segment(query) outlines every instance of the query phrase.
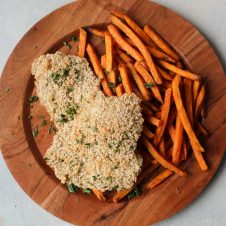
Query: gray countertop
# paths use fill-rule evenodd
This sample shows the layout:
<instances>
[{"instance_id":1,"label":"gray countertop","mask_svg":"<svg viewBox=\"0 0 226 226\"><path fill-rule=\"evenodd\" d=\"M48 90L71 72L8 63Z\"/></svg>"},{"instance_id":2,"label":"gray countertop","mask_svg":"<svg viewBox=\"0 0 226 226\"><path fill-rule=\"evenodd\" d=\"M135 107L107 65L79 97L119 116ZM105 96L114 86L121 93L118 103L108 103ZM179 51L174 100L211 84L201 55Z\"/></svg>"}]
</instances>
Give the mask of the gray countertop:
<instances>
[{"instance_id":1,"label":"gray countertop","mask_svg":"<svg viewBox=\"0 0 226 226\"><path fill-rule=\"evenodd\" d=\"M44 16L58 7L70 2L71 0L8 0L0 0L0 47L1 51L0 58L0 74L2 71L5 63L11 52L17 43L28 29ZM17 184L11 175L0 153L0 226L67 226L72 225L53 216L41 208L28 197ZM172 9L193 23L206 37L214 48L224 67L226 70L226 0L155 0L155 2L162 4ZM208 186L196 200L183 210L174 216L158 224L160 226L189 226L193 225L198 226L221 226L226 225L226 156L221 165L214 178Z\"/></svg>"}]
</instances>

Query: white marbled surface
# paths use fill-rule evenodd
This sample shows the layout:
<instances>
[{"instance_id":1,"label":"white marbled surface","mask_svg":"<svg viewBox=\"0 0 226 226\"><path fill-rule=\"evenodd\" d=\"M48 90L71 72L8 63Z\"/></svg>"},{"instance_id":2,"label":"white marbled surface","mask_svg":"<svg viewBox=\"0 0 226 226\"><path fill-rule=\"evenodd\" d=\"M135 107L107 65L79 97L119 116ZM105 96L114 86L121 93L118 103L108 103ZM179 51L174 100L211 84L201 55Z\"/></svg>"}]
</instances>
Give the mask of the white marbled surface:
<instances>
[{"instance_id":1,"label":"white marbled surface","mask_svg":"<svg viewBox=\"0 0 226 226\"><path fill-rule=\"evenodd\" d=\"M45 15L58 7L70 2L72 0L0 0L0 74L2 71L5 63L11 52L16 44L27 30ZM71 224L65 222L53 216L41 208L28 197L17 184L11 175L0 153L0 226L70 226ZM226 156L223 161L213 180L199 197L186 208L174 216L158 224L158 226L222 226L226 225ZM226 70L226 0L155 0L155 2L160 3L174 10L195 24L211 43L216 51Z\"/></svg>"}]
</instances>

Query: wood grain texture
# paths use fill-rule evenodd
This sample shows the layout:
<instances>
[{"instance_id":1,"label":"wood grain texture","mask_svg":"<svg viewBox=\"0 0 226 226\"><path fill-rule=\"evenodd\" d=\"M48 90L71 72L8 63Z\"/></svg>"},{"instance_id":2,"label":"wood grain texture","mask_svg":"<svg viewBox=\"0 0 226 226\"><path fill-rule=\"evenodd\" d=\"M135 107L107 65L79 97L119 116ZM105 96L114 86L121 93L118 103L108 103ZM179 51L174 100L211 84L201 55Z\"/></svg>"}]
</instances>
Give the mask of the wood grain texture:
<instances>
[{"instance_id":1,"label":"wood grain texture","mask_svg":"<svg viewBox=\"0 0 226 226\"><path fill-rule=\"evenodd\" d=\"M121 225L136 226L153 224L174 214L190 203L205 187L213 176L219 165L226 148L226 79L220 63L214 52L206 40L192 25L176 14L164 7L146 0L142 1L133 0L129 1L117 0L113 1L107 0L100 1L94 0L81 0L62 7L45 17L29 30L15 48L7 62L0 81L0 143L3 156L12 174L23 189L34 201L56 216L71 223L81 225ZM71 34L78 34L78 28L91 25L102 26L110 22L110 10L121 9L125 11L141 25L149 24L169 42L180 55L191 70L201 75L207 85L207 116L204 123L210 134L209 138L203 142L206 149L205 157L210 168L207 172L202 172L193 156L182 166L193 175L184 179L174 174L164 183L152 190L144 192L141 196L130 201L123 201L117 204L108 202L102 204L93 196L85 195L79 192L75 194L69 194L67 190L55 177L53 172L46 164L42 157L52 141L52 136L47 133L47 127L41 128L39 136L34 139L31 134L32 128L41 122L37 115L43 114L48 119L48 115L43 107L37 101L31 109L27 99L34 91L34 81L30 74L31 64L36 57L47 52L53 52L60 48L63 40ZM94 43L99 52L103 51L100 39L95 39ZM31 111L34 117L31 121L27 118Z\"/></svg>"}]
</instances>

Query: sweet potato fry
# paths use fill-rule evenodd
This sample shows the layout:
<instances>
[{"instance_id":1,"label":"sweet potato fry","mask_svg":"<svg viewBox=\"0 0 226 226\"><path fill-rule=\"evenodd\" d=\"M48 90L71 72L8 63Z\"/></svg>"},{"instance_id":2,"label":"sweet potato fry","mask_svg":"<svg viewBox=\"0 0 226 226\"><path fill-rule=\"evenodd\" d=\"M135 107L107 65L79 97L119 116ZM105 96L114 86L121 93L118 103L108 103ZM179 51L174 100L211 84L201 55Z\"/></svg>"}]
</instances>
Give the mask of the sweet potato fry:
<instances>
[{"instance_id":1,"label":"sweet potato fry","mask_svg":"<svg viewBox=\"0 0 226 226\"><path fill-rule=\"evenodd\" d=\"M201 78L201 77L195 74L185 70L181 69L178 67L174 65L162 60L158 60L158 62L160 65L168 70L173 72L185 78L192 80L200 80Z\"/></svg>"},{"instance_id":2,"label":"sweet potato fry","mask_svg":"<svg viewBox=\"0 0 226 226\"><path fill-rule=\"evenodd\" d=\"M204 106L204 100L206 91L205 90L205 85L203 84L201 88L199 93L198 94L195 107L194 120L195 120L199 117Z\"/></svg>"},{"instance_id":3,"label":"sweet potato fry","mask_svg":"<svg viewBox=\"0 0 226 226\"><path fill-rule=\"evenodd\" d=\"M199 131L200 131L200 133L207 137L208 136L208 132L201 122L197 122L197 126Z\"/></svg>"},{"instance_id":4,"label":"sweet potato fry","mask_svg":"<svg viewBox=\"0 0 226 226\"><path fill-rule=\"evenodd\" d=\"M106 30L101 30L94 28L88 28L88 31L93 34L97 36L104 37L106 32Z\"/></svg>"},{"instance_id":5,"label":"sweet potato fry","mask_svg":"<svg viewBox=\"0 0 226 226\"><path fill-rule=\"evenodd\" d=\"M149 122L149 123L158 127L160 123L160 120L157 118L153 116L149 115L145 115L144 117L145 121Z\"/></svg>"},{"instance_id":6,"label":"sweet potato fry","mask_svg":"<svg viewBox=\"0 0 226 226\"><path fill-rule=\"evenodd\" d=\"M87 52L90 59L92 65L94 69L94 71L97 76L97 77L101 79L101 84L103 88L103 92L104 92L106 96L111 96L113 95L112 91L109 86L106 78L102 68L100 62L94 49L92 45L88 43L86 49Z\"/></svg>"},{"instance_id":7,"label":"sweet potato fry","mask_svg":"<svg viewBox=\"0 0 226 226\"><path fill-rule=\"evenodd\" d=\"M157 70L158 70L162 78L166 79L167 80L172 81L173 79L173 77L168 73L160 67L158 66L157 65ZM163 81L163 83L162 86L164 83Z\"/></svg>"},{"instance_id":8,"label":"sweet potato fry","mask_svg":"<svg viewBox=\"0 0 226 226\"><path fill-rule=\"evenodd\" d=\"M165 145L164 138L162 138L161 142L160 140L159 148L160 154L163 156L165 156Z\"/></svg>"},{"instance_id":9,"label":"sweet potato fry","mask_svg":"<svg viewBox=\"0 0 226 226\"><path fill-rule=\"evenodd\" d=\"M130 95L134 92L133 91L129 77L127 68L126 66L121 64L121 65L118 66L119 71L122 79L122 83L126 93L129 95Z\"/></svg>"},{"instance_id":10,"label":"sweet potato fry","mask_svg":"<svg viewBox=\"0 0 226 226\"><path fill-rule=\"evenodd\" d=\"M179 113L177 113L176 120L176 125L174 135L173 145L172 156L172 162L176 164L178 164L180 160L180 156L182 148L183 136L183 125L180 118Z\"/></svg>"},{"instance_id":11,"label":"sweet potato fry","mask_svg":"<svg viewBox=\"0 0 226 226\"><path fill-rule=\"evenodd\" d=\"M106 69L106 55L105 54L101 56L101 67L104 69Z\"/></svg>"},{"instance_id":12,"label":"sweet potato fry","mask_svg":"<svg viewBox=\"0 0 226 226\"><path fill-rule=\"evenodd\" d=\"M156 58L159 59L173 63L176 63L176 61L172 58L163 52L162 51L150 46L147 46L148 49L151 54L152 55Z\"/></svg>"},{"instance_id":13,"label":"sweet potato fry","mask_svg":"<svg viewBox=\"0 0 226 226\"><path fill-rule=\"evenodd\" d=\"M149 182L146 186L146 188L151 189L155 187L161 183L171 175L173 174L173 170L172 172L170 169L166 169L158 175Z\"/></svg>"},{"instance_id":14,"label":"sweet potato fry","mask_svg":"<svg viewBox=\"0 0 226 226\"><path fill-rule=\"evenodd\" d=\"M145 33L149 36L154 43L167 54L171 57L177 61L180 59L177 53L169 46L167 42L166 42L152 29L147 25L145 25L144 28Z\"/></svg>"},{"instance_id":15,"label":"sweet potato fry","mask_svg":"<svg viewBox=\"0 0 226 226\"><path fill-rule=\"evenodd\" d=\"M142 66L140 62L136 62L134 65L135 68L143 78L145 82L149 85L153 93L153 94L158 101L163 102L160 92L157 85L156 86L155 82L152 77L146 69Z\"/></svg>"},{"instance_id":16,"label":"sweet potato fry","mask_svg":"<svg viewBox=\"0 0 226 226\"><path fill-rule=\"evenodd\" d=\"M150 153L162 166L171 170L180 176L187 176L187 174L183 171L181 170L177 167L168 161L160 154L158 152L155 148L151 143L150 141L149 141L145 138L142 139L144 145L148 150Z\"/></svg>"},{"instance_id":17,"label":"sweet potato fry","mask_svg":"<svg viewBox=\"0 0 226 226\"><path fill-rule=\"evenodd\" d=\"M184 80L184 90L185 104L185 108L189 121L191 125L192 127L193 125L193 97L192 92L193 82L191 80L185 79Z\"/></svg>"},{"instance_id":18,"label":"sweet potato fry","mask_svg":"<svg viewBox=\"0 0 226 226\"><path fill-rule=\"evenodd\" d=\"M155 146L157 148L162 138L167 122L169 111L170 111L171 101L172 90L170 88L166 90L165 95L164 101L161 110L161 114L159 126L157 128L155 132L155 137L153 143Z\"/></svg>"},{"instance_id":19,"label":"sweet potato fry","mask_svg":"<svg viewBox=\"0 0 226 226\"><path fill-rule=\"evenodd\" d=\"M106 199L101 191L94 189L92 189L93 192L100 201L102 202L106 201Z\"/></svg>"},{"instance_id":20,"label":"sweet potato fry","mask_svg":"<svg viewBox=\"0 0 226 226\"><path fill-rule=\"evenodd\" d=\"M109 25L108 26L108 30L115 41L121 48L136 60L138 61L142 61L143 60L143 56L140 54L138 50L137 50L128 43L125 39L120 33L117 27L111 24Z\"/></svg>"},{"instance_id":21,"label":"sweet potato fry","mask_svg":"<svg viewBox=\"0 0 226 226\"><path fill-rule=\"evenodd\" d=\"M118 97L122 96L125 92L122 84L119 84L116 88L116 94Z\"/></svg>"},{"instance_id":22,"label":"sweet potato fry","mask_svg":"<svg viewBox=\"0 0 226 226\"><path fill-rule=\"evenodd\" d=\"M79 45L78 56L83 58L85 57L85 53L87 40L87 34L85 30L81 28L78 30L80 30L79 39Z\"/></svg>"},{"instance_id":23,"label":"sweet potato fry","mask_svg":"<svg viewBox=\"0 0 226 226\"><path fill-rule=\"evenodd\" d=\"M135 44L142 54L152 74L154 79L157 84L161 84L162 83L162 79L161 79L154 63L151 55L147 48L143 43L139 37L125 24L119 19L116 17L112 15L111 18L113 24L115 25L127 35ZM142 60L137 60L140 61Z\"/></svg>"},{"instance_id":24,"label":"sweet potato fry","mask_svg":"<svg viewBox=\"0 0 226 226\"><path fill-rule=\"evenodd\" d=\"M153 43L149 37L142 29L139 25L137 25L135 21L133 21L130 17L123 13L118 11L114 11L112 14L126 21L126 22L129 26L140 38L145 44L150 45L151 45L152 47Z\"/></svg>"},{"instance_id":25,"label":"sweet potato fry","mask_svg":"<svg viewBox=\"0 0 226 226\"><path fill-rule=\"evenodd\" d=\"M185 111L181 97L180 91L179 87L181 79L178 75L174 79L172 84L173 92L174 99L176 106L177 109L184 128L188 136L193 150L196 158L202 170L207 170L208 168L203 157L201 152L205 151L204 150L204 149L199 142L191 126Z\"/></svg>"},{"instance_id":26,"label":"sweet potato fry","mask_svg":"<svg viewBox=\"0 0 226 226\"><path fill-rule=\"evenodd\" d=\"M151 139L155 136L154 135L144 124L143 131L143 133L146 138Z\"/></svg>"},{"instance_id":27,"label":"sweet potato fry","mask_svg":"<svg viewBox=\"0 0 226 226\"><path fill-rule=\"evenodd\" d=\"M119 57L126 63L132 62L134 60L132 58L120 49L118 48L115 49L115 50Z\"/></svg>"},{"instance_id":28,"label":"sweet potato fry","mask_svg":"<svg viewBox=\"0 0 226 226\"><path fill-rule=\"evenodd\" d=\"M137 72L134 67L132 63L128 62L127 65L128 68L131 74L139 89L141 93L145 100L149 101L150 100L151 100L152 95L149 90L145 87L145 83L143 79Z\"/></svg>"},{"instance_id":29,"label":"sweet potato fry","mask_svg":"<svg viewBox=\"0 0 226 226\"><path fill-rule=\"evenodd\" d=\"M109 73L110 72L113 70L113 40L111 36L107 31L105 34L105 44L106 60L106 69Z\"/></svg>"}]
</instances>

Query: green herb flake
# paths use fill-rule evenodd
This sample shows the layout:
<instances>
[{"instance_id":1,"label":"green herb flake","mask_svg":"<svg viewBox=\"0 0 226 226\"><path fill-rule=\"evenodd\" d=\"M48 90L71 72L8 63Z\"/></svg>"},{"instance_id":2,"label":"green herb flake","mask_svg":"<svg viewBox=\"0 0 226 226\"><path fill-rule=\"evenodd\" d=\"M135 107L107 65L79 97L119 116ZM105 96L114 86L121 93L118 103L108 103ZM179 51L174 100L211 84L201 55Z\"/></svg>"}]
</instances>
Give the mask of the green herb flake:
<instances>
[{"instance_id":1,"label":"green herb flake","mask_svg":"<svg viewBox=\"0 0 226 226\"><path fill-rule=\"evenodd\" d=\"M91 195L91 190L88 188L84 189L83 188L83 193Z\"/></svg>"},{"instance_id":2,"label":"green herb flake","mask_svg":"<svg viewBox=\"0 0 226 226\"><path fill-rule=\"evenodd\" d=\"M56 133L57 130L56 129L52 124L48 129L48 134L55 133Z\"/></svg>"},{"instance_id":3,"label":"green herb flake","mask_svg":"<svg viewBox=\"0 0 226 226\"><path fill-rule=\"evenodd\" d=\"M46 157L43 159L46 160L46 161L50 159Z\"/></svg>"},{"instance_id":4,"label":"green herb flake","mask_svg":"<svg viewBox=\"0 0 226 226\"><path fill-rule=\"evenodd\" d=\"M72 47L71 44L66 41L64 41L63 44L65 46L69 49L73 48Z\"/></svg>"},{"instance_id":5,"label":"green herb flake","mask_svg":"<svg viewBox=\"0 0 226 226\"><path fill-rule=\"evenodd\" d=\"M39 115L38 118L39 119L43 119L45 117L43 115Z\"/></svg>"},{"instance_id":6,"label":"green herb flake","mask_svg":"<svg viewBox=\"0 0 226 226\"><path fill-rule=\"evenodd\" d=\"M105 75L109 76L107 75L111 74L106 70L105 71Z\"/></svg>"},{"instance_id":7,"label":"green herb flake","mask_svg":"<svg viewBox=\"0 0 226 226\"><path fill-rule=\"evenodd\" d=\"M68 118L65 116L67 115L61 114L59 118L59 122L64 123L68 122Z\"/></svg>"},{"instance_id":8,"label":"green herb flake","mask_svg":"<svg viewBox=\"0 0 226 226\"><path fill-rule=\"evenodd\" d=\"M71 93L74 89L73 87L68 87L66 93L67 94Z\"/></svg>"},{"instance_id":9,"label":"green herb flake","mask_svg":"<svg viewBox=\"0 0 226 226\"><path fill-rule=\"evenodd\" d=\"M136 187L130 192L129 193L127 196L128 200L130 200L135 197L140 195L141 193L139 189L137 188L139 187Z\"/></svg>"},{"instance_id":10,"label":"green herb flake","mask_svg":"<svg viewBox=\"0 0 226 226\"><path fill-rule=\"evenodd\" d=\"M74 193L78 191L80 189L72 183L70 184L67 185L67 186L70 193Z\"/></svg>"},{"instance_id":11,"label":"green herb flake","mask_svg":"<svg viewBox=\"0 0 226 226\"><path fill-rule=\"evenodd\" d=\"M113 187L113 190L116 190L120 187L117 185Z\"/></svg>"},{"instance_id":12,"label":"green herb flake","mask_svg":"<svg viewBox=\"0 0 226 226\"><path fill-rule=\"evenodd\" d=\"M88 149L92 147L90 146L93 144L89 143L85 143L85 145Z\"/></svg>"},{"instance_id":13,"label":"green herb flake","mask_svg":"<svg viewBox=\"0 0 226 226\"><path fill-rule=\"evenodd\" d=\"M78 144L82 144L84 139L84 135L82 134L81 134L77 137L76 141Z\"/></svg>"},{"instance_id":14,"label":"green herb flake","mask_svg":"<svg viewBox=\"0 0 226 226\"><path fill-rule=\"evenodd\" d=\"M39 130L37 126L36 128L32 130L32 133L33 137L37 137L38 133L39 135Z\"/></svg>"},{"instance_id":15,"label":"green herb flake","mask_svg":"<svg viewBox=\"0 0 226 226\"><path fill-rule=\"evenodd\" d=\"M155 83L146 83L144 84L146 88L148 88L155 87Z\"/></svg>"},{"instance_id":16,"label":"green herb flake","mask_svg":"<svg viewBox=\"0 0 226 226\"><path fill-rule=\"evenodd\" d=\"M111 82L109 82L109 86L110 88L114 88L115 87L115 83Z\"/></svg>"},{"instance_id":17,"label":"green herb flake","mask_svg":"<svg viewBox=\"0 0 226 226\"><path fill-rule=\"evenodd\" d=\"M36 102L38 99L38 97L34 95L30 97L28 98L30 99L28 99L30 103Z\"/></svg>"},{"instance_id":18,"label":"green herb flake","mask_svg":"<svg viewBox=\"0 0 226 226\"><path fill-rule=\"evenodd\" d=\"M43 120L41 124L41 126L45 126L47 124L47 120Z\"/></svg>"},{"instance_id":19,"label":"green herb flake","mask_svg":"<svg viewBox=\"0 0 226 226\"><path fill-rule=\"evenodd\" d=\"M74 35L72 35L71 38L71 40L75 42L79 41L79 37L77 37Z\"/></svg>"},{"instance_id":20,"label":"green herb flake","mask_svg":"<svg viewBox=\"0 0 226 226\"><path fill-rule=\"evenodd\" d=\"M93 180L96 181L97 179L97 177L96 176L92 176Z\"/></svg>"},{"instance_id":21,"label":"green herb flake","mask_svg":"<svg viewBox=\"0 0 226 226\"><path fill-rule=\"evenodd\" d=\"M66 108L66 112L69 118L72 120L74 119L74 115L78 112L75 111L78 109L78 105L74 105L74 106L69 105L67 109Z\"/></svg>"},{"instance_id":22,"label":"green herb flake","mask_svg":"<svg viewBox=\"0 0 226 226\"><path fill-rule=\"evenodd\" d=\"M122 81L122 79L120 75L118 75L117 78L118 78L118 82L121 83Z\"/></svg>"}]
</instances>

